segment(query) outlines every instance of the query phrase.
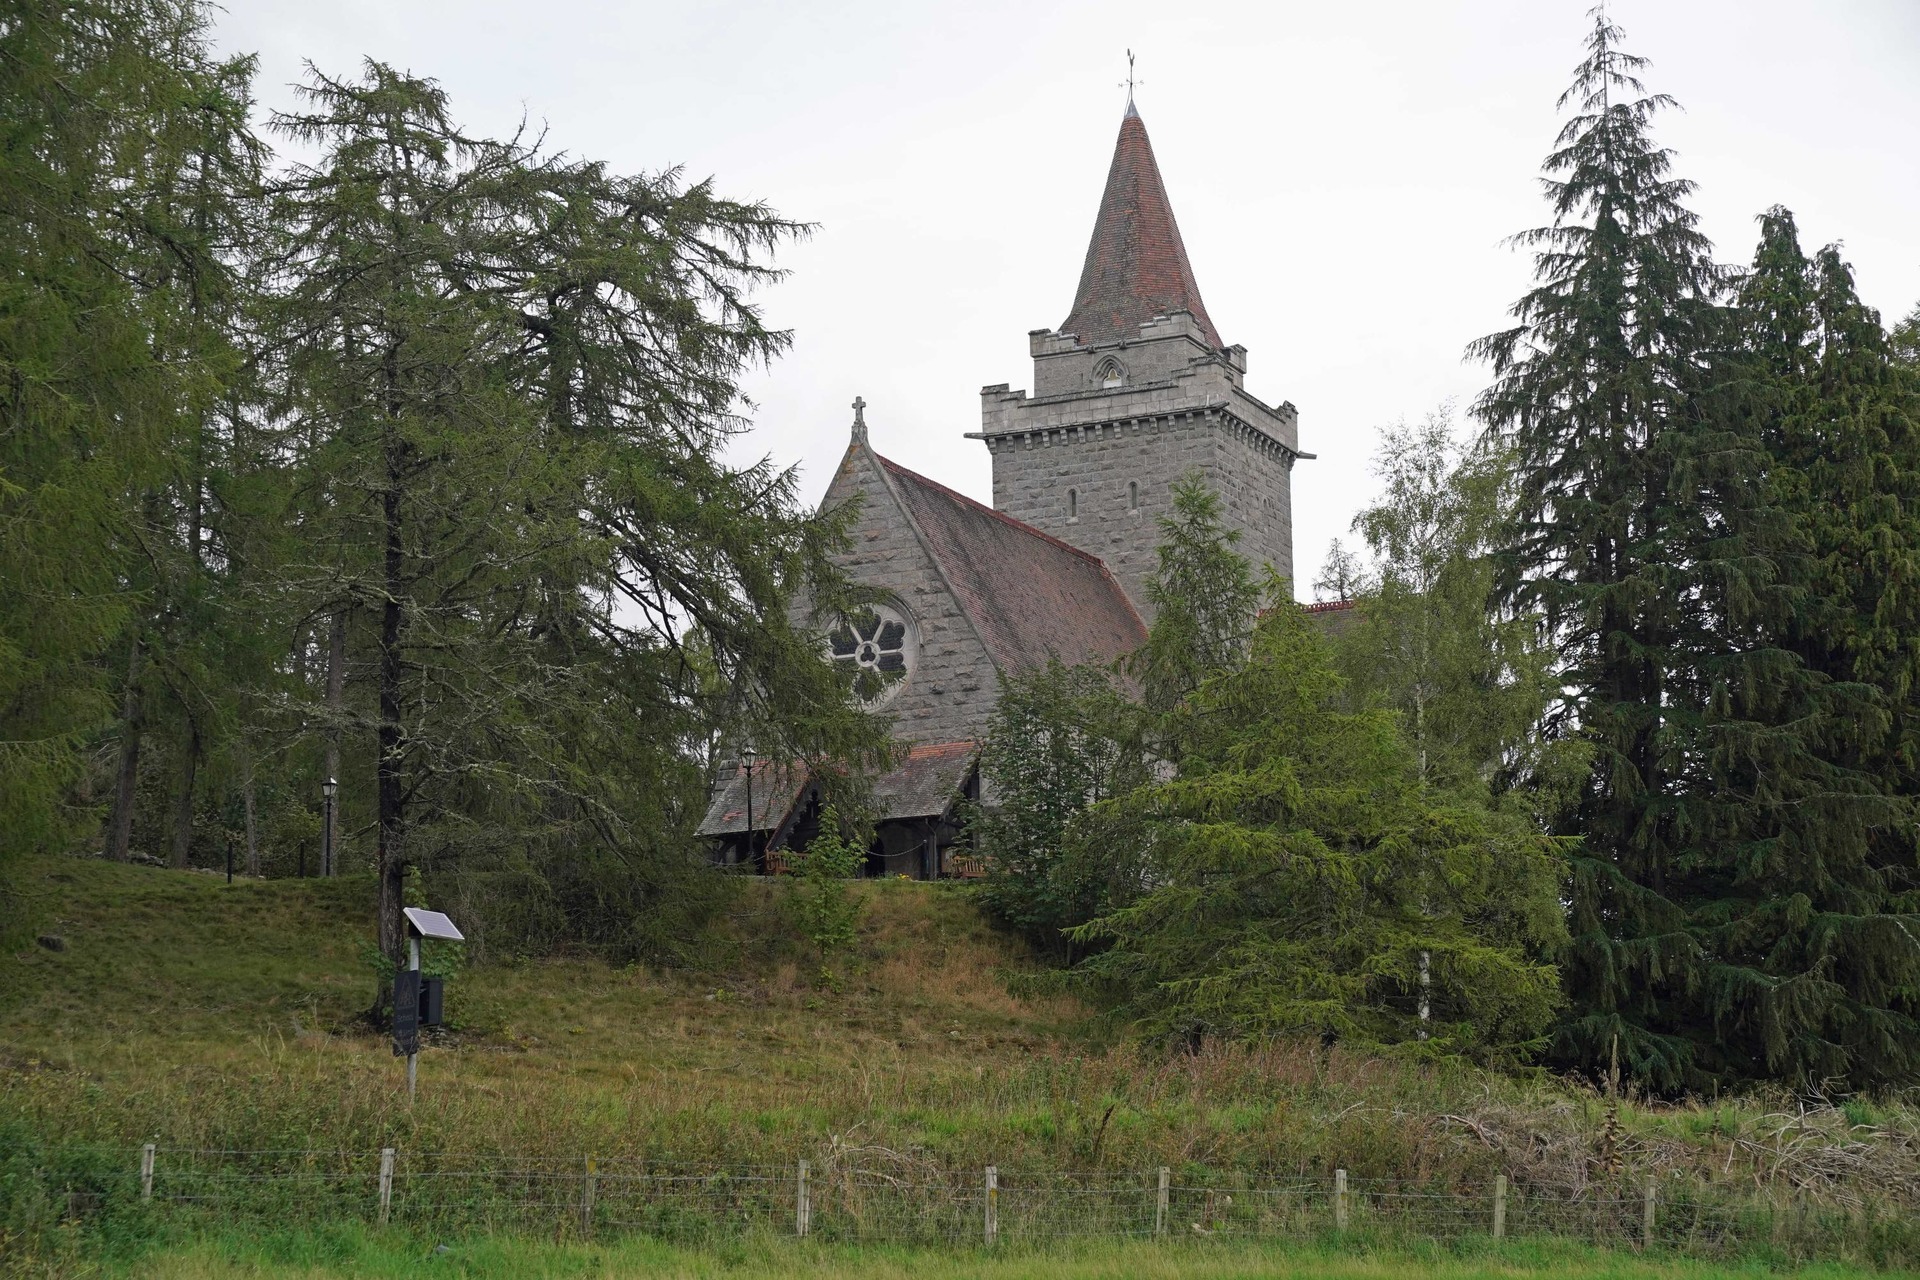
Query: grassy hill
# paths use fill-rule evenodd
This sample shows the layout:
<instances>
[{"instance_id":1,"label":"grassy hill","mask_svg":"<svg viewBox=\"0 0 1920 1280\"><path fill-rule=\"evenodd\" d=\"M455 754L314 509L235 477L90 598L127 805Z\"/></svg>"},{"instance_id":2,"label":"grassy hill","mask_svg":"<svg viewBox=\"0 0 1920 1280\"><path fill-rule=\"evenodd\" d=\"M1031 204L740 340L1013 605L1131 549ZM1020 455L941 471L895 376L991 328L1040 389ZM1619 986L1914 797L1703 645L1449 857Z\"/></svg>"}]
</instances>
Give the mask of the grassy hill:
<instances>
[{"instance_id":1,"label":"grassy hill","mask_svg":"<svg viewBox=\"0 0 1920 1280\"><path fill-rule=\"evenodd\" d=\"M856 885L865 908L859 952L841 992L819 990L785 907L788 883L742 882L704 971L655 972L579 958L471 966L449 980L451 1027L422 1053L420 1100L408 1105L401 1064L358 1017L373 995L370 880L225 882L218 876L55 858L26 869L48 946L34 944L0 964L0 1125L44 1140L228 1151L308 1149L502 1153L575 1162L584 1156L739 1165L856 1159L874 1167L1142 1171L1159 1166L1415 1180L1479 1188L1500 1173L1550 1186L1587 1184L1611 1151L1632 1178L1684 1179L1745 1194L1810 1195L1844 1213L1870 1200L1920 1203L1920 1127L1911 1108L1886 1100L1814 1105L1768 1096L1681 1107L1628 1101L1610 1138L1603 1099L1568 1083L1289 1045L1172 1055L1104 1041L1075 1002L1008 994L1027 961L980 917L962 886L893 881Z\"/></svg>"}]
</instances>

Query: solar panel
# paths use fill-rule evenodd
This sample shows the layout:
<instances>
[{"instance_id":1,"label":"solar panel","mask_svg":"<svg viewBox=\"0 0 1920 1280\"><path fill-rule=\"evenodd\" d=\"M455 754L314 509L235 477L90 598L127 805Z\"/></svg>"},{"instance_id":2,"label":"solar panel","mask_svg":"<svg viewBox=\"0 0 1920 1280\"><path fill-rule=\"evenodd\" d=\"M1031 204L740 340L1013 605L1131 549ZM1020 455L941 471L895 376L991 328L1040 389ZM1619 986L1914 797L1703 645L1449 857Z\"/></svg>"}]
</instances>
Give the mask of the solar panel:
<instances>
[{"instance_id":1,"label":"solar panel","mask_svg":"<svg viewBox=\"0 0 1920 1280\"><path fill-rule=\"evenodd\" d=\"M414 932L424 938L452 940L464 940L464 936L445 913L420 908L408 907L403 909L403 914Z\"/></svg>"}]
</instances>

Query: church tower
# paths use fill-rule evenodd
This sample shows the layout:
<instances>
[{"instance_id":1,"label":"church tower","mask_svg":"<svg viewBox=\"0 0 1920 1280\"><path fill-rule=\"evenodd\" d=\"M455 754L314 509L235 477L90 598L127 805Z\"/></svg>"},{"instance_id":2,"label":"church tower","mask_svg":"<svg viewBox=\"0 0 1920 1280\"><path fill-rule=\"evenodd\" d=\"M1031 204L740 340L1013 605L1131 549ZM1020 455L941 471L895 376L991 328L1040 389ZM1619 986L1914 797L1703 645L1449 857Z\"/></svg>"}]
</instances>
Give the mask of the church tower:
<instances>
[{"instance_id":1,"label":"church tower","mask_svg":"<svg viewBox=\"0 0 1920 1280\"><path fill-rule=\"evenodd\" d=\"M1143 617L1153 617L1143 589L1157 564L1158 518L1169 512L1173 482L1196 469L1221 498L1225 521L1240 532L1239 550L1259 569L1268 564L1285 577L1293 573L1290 475L1294 460L1313 457L1298 450L1297 413L1291 402L1270 407L1245 391L1246 348L1224 344L1205 309L1141 118L1129 99L1071 313L1058 329L1029 333L1035 380L1032 395L1001 384L982 389L982 438L992 454L994 508L1104 560Z\"/></svg>"}]
</instances>

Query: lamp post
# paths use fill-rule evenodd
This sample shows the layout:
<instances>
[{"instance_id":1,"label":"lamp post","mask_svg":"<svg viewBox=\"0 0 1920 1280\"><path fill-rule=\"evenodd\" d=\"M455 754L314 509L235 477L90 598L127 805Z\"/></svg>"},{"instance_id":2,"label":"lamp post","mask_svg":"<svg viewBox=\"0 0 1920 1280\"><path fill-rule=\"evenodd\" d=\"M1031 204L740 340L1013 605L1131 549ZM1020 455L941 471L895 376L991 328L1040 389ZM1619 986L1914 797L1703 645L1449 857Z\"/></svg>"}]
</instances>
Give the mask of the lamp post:
<instances>
[{"instance_id":1,"label":"lamp post","mask_svg":"<svg viewBox=\"0 0 1920 1280\"><path fill-rule=\"evenodd\" d=\"M746 772L746 859L750 867L754 862L754 814L752 789L754 764L758 754L752 746L748 745L741 752Z\"/></svg>"},{"instance_id":2,"label":"lamp post","mask_svg":"<svg viewBox=\"0 0 1920 1280\"><path fill-rule=\"evenodd\" d=\"M331 877L334 873L333 835L334 831L334 806L338 785L337 779L329 775L322 784L323 800L323 832L321 877Z\"/></svg>"}]
</instances>

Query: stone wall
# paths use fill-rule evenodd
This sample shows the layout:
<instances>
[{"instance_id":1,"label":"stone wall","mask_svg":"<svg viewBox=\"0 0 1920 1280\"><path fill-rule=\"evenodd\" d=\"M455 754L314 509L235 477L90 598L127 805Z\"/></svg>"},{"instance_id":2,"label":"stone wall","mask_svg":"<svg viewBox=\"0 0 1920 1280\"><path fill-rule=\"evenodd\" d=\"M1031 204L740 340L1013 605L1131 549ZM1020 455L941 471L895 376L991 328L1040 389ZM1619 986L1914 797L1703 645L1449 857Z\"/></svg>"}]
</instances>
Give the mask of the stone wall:
<instances>
[{"instance_id":1,"label":"stone wall","mask_svg":"<svg viewBox=\"0 0 1920 1280\"><path fill-rule=\"evenodd\" d=\"M950 742L980 738L998 697L998 678L992 661L897 503L881 472L864 445L855 444L846 454L822 504L830 509L861 493L865 497L850 548L836 560L857 583L887 592L912 623L916 654L909 674L881 711L894 719L894 736L915 744Z\"/></svg>"},{"instance_id":2,"label":"stone wall","mask_svg":"<svg viewBox=\"0 0 1920 1280\"><path fill-rule=\"evenodd\" d=\"M1271 407L1244 390L1245 348L1209 349L1192 314L1180 310L1143 323L1134 339L1082 346L1072 334L1037 330L1028 335L1036 380L1034 396L1001 384L982 388L982 438L993 456L994 506L1105 561L1145 619L1153 619L1144 586L1157 566L1158 519L1169 512L1173 482L1196 468L1221 498L1226 522L1241 534L1239 548L1262 574L1269 563L1282 576L1292 575L1291 467L1299 454L1297 412L1289 402ZM1125 373L1116 386L1102 376L1110 359Z\"/></svg>"},{"instance_id":3,"label":"stone wall","mask_svg":"<svg viewBox=\"0 0 1920 1280\"><path fill-rule=\"evenodd\" d=\"M1260 570L1268 562L1283 576L1292 573L1290 475L1287 455L1249 426L1219 410L1199 410L1177 415L1094 425L988 440L993 453L994 503L998 509L1103 559L1142 614L1152 620L1144 585L1157 567L1158 520L1170 513L1172 484L1194 469L1222 498L1223 514L1229 526L1241 531L1240 551Z\"/></svg>"}]
</instances>

